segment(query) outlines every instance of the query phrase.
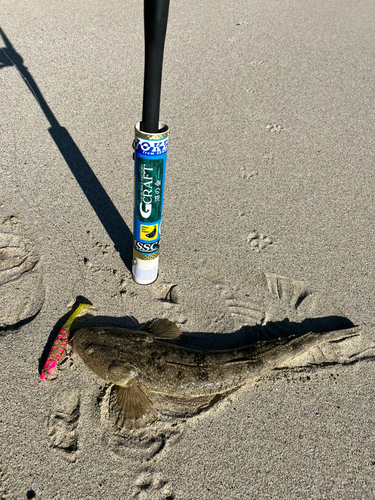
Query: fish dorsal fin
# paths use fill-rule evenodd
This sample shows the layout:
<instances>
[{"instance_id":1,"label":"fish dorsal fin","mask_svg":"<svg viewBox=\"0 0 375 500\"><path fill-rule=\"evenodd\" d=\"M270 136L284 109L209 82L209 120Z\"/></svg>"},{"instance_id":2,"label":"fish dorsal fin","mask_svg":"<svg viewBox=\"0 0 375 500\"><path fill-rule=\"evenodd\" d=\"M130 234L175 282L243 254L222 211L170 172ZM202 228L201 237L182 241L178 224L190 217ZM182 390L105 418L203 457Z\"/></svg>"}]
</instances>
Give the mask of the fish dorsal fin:
<instances>
[{"instance_id":1,"label":"fish dorsal fin","mask_svg":"<svg viewBox=\"0 0 375 500\"><path fill-rule=\"evenodd\" d=\"M175 340L179 338L182 334L181 330L172 322L167 319L155 319L145 324L145 330L153 334L155 338L159 339L168 340Z\"/></svg>"},{"instance_id":2,"label":"fish dorsal fin","mask_svg":"<svg viewBox=\"0 0 375 500\"><path fill-rule=\"evenodd\" d=\"M138 428L146 425L152 422L157 418L157 414L151 402L141 389L136 384L132 384L127 386L117 388L117 402L123 413L123 418L122 425L125 426L137 427Z\"/></svg>"}]
</instances>

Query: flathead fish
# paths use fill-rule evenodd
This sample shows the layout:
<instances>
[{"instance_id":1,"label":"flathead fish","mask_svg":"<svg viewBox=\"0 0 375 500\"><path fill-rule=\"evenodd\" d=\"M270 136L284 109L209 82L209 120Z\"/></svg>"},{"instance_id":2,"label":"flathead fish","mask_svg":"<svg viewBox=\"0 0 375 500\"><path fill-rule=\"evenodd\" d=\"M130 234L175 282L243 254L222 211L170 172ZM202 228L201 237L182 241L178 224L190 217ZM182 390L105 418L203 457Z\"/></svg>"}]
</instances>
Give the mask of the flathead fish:
<instances>
[{"instance_id":1,"label":"flathead fish","mask_svg":"<svg viewBox=\"0 0 375 500\"><path fill-rule=\"evenodd\" d=\"M280 366L288 360L316 346L327 343L340 341L360 334L361 327L322 333L308 333L298 337L292 336L273 340L261 341L235 349L219 350L197 350L183 347L174 343L182 333L176 325L165 319L156 319L146 325L145 330L137 331L119 328L84 328L77 331L72 340L73 351L78 354L87 366L102 379L117 386L117 401L123 412L123 423L135 422L138 427L157 418L157 413L153 404L162 398L186 408L191 414L208 405L218 396L222 396L263 375Z\"/></svg>"}]
</instances>

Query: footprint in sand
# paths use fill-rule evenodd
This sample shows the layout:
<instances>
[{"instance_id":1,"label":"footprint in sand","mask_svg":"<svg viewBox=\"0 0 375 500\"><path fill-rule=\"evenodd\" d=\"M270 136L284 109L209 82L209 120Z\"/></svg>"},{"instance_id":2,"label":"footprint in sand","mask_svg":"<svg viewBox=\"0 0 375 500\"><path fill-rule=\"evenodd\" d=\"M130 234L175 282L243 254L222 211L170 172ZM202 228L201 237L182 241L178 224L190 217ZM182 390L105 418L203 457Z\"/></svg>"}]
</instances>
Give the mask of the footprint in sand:
<instances>
[{"instance_id":1,"label":"footprint in sand","mask_svg":"<svg viewBox=\"0 0 375 500\"><path fill-rule=\"evenodd\" d=\"M258 172L254 171L248 171L245 167L241 167L240 172L242 178L245 179L249 180L252 178L256 177L258 174Z\"/></svg>"},{"instance_id":2,"label":"footprint in sand","mask_svg":"<svg viewBox=\"0 0 375 500\"><path fill-rule=\"evenodd\" d=\"M75 462L78 449L78 436L77 429L80 413L80 395L79 391L74 391L70 392L66 392L58 396L58 400L53 411L48 420L48 434L52 447L62 452L65 459L71 462Z\"/></svg>"},{"instance_id":3,"label":"footprint in sand","mask_svg":"<svg viewBox=\"0 0 375 500\"><path fill-rule=\"evenodd\" d=\"M254 284L253 293L245 293L239 290L232 290L223 288L221 292L233 321L233 329L259 326L259 330L253 329L252 333L254 341L274 338L291 335L300 335L310 332L324 332L353 327L353 324L337 306L326 296L305 282L271 273L260 273Z\"/></svg>"},{"instance_id":4,"label":"footprint in sand","mask_svg":"<svg viewBox=\"0 0 375 500\"><path fill-rule=\"evenodd\" d=\"M104 445L110 452L117 456L131 457L138 462L148 462L158 457L165 448L167 441L174 444L180 437L181 430L178 423L160 415L158 420L151 425L147 427L129 429L121 427L121 417L120 410L117 404L116 393L113 386L107 385L103 390L99 398L100 414L100 422L104 431L102 437Z\"/></svg>"},{"instance_id":5,"label":"footprint in sand","mask_svg":"<svg viewBox=\"0 0 375 500\"><path fill-rule=\"evenodd\" d=\"M36 315L42 307L44 300L44 290L42 282L42 277L39 265L39 256L31 240L20 233L14 217L4 219L0 229L0 329L15 325Z\"/></svg>"},{"instance_id":6,"label":"footprint in sand","mask_svg":"<svg viewBox=\"0 0 375 500\"><path fill-rule=\"evenodd\" d=\"M153 473L147 472L139 475L137 479L133 488L134 492L132 496L133 499L142 500L173 500L175 497L172 487L168 483L162 476L160 473Z\"/></svg>"},{"instance_id":7,"label":"footprint in sand","mask_svg":"<svg viewBox=\"0 0 375 500\"><path fill-rule=\"evenodd\" d=\"M258 232L258 231L254 230L249 233L247 237L247 241L250 245L251 250L258 252L265 249L270 245L272 245L273 242L271 238Z\"/></svg>"},{"instance_id":8,"label":"footprint in sand","mask_svg":"<svg viewBox=\"0 0 375 500\"><path fill-rule=\"evenodd\" d=\"M276 133L278 134L283 130L283 126L279 124L271 123L269 124L267 124L266 127L267 131L271 132L272 133Z\"/></svg>"}]
</instances>

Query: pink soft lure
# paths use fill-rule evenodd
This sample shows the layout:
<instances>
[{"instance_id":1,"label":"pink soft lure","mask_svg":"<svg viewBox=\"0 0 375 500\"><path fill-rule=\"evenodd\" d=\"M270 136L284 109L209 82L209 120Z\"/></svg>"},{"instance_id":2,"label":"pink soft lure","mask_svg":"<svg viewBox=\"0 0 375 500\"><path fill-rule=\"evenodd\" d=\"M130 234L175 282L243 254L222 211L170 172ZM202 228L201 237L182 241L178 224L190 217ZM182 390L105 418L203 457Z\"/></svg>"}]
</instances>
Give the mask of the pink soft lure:
<instances>
[{"instance_id":1,"label":"pink soft lure","mask_svg":"<svg viewBox=\"0 0 375 500\"><path fill-rule=\"evenodd\" d=\"M41 373L40 380L48 379L52 378L53 375L58 365L61 360L65 355L70 333L70 329L73 322L76 318L84 309L89 308L93 308L93 306L88 304L80 304L69 317L67 321L65 322L55 340Z\"/></svg>"}]
</instances>

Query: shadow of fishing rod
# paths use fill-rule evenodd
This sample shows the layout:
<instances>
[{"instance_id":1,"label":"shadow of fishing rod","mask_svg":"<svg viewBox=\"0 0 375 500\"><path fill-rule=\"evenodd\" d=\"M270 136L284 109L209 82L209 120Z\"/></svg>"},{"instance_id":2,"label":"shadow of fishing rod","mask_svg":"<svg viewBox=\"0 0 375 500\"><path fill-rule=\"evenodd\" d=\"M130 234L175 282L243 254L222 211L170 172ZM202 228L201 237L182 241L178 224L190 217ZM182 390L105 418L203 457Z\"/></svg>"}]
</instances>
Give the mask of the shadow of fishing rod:
<instances>
[{"instance_id":1,"label":"shadow of fishing rod","mask_svg":"<svg viewBox=\"0 0 375 500\"><path fill-rule=\"evenodd\" d=\"M12 66L16 68L32 93L50 125L49 132L64 159L77 181L114 245L125 265L131 272L132 248L133 238L132 233L91 168L66 128L61 126L43 96L38 86L25 65L21 56L16 51L2 29L0 27L0 35L5 46L0 51L0 69Z\"/></svg>"}]
</instances>

